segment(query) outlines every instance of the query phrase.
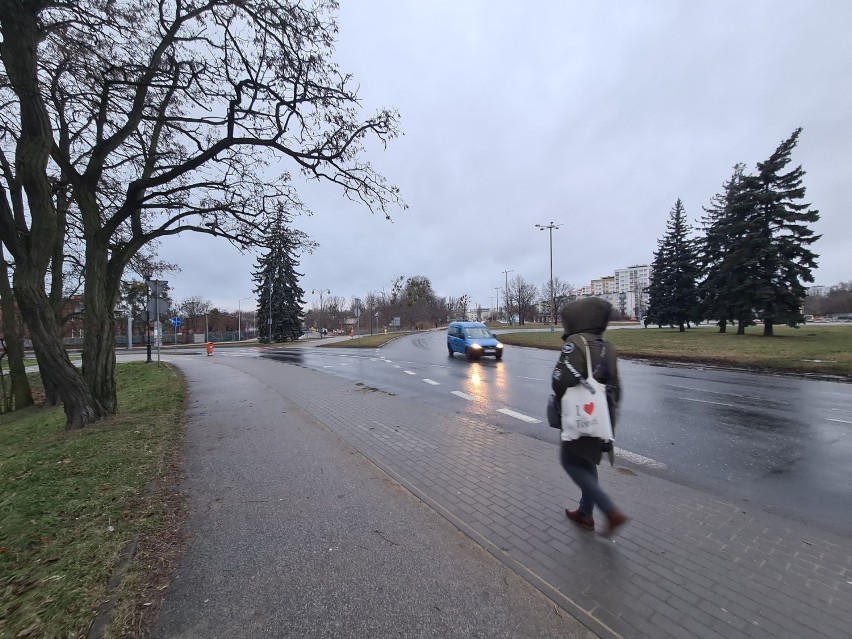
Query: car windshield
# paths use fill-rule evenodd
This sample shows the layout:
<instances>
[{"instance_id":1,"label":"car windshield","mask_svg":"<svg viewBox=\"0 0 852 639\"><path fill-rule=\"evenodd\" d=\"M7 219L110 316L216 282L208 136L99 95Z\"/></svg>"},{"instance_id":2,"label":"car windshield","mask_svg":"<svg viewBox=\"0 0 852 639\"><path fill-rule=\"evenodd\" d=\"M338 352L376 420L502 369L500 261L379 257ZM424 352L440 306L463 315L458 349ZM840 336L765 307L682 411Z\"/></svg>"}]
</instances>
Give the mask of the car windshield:
<instances>
[{"instance_id":1,"label":"car windshield","mask_svg":"<svg viewBox=\"0 0 852 639\"><path fill-rule=\"evenodd\" d=\"M464 329L465 335L469 338L479 339L484 338L488 338L492 337L491 332L487 328L483 327L473 327Z\"/></svg>"}]
</instances>

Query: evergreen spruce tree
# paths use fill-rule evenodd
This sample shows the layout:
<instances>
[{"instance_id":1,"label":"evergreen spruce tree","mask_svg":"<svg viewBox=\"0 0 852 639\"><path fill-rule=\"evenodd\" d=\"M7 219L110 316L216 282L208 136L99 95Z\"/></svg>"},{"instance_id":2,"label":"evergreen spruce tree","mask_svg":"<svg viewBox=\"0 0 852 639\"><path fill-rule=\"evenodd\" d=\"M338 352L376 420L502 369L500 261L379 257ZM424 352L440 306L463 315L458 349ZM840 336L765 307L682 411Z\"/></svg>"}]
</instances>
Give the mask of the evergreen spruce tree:
<instances>
[{"instance_id":1,"label":"evergreen spruce tree","mask_svg":"<svg viewBox=\"0 0 852 639\"><path fill-rule=\"evenodd\" d=\"M256 284L255 292L258 297L257 319L259 328L259 340L264 343L294 341L302 335L303 298L304 290L299 286L298 279L302 274L296 271L300 250L311 250L313 243L308 240L305 234L287 227L287 219L281 212L276 222L272 227L268 241L269 251L258 258L257 269L253 274L253 279Z\"/></svg>"},{"instance_id":2,"label":"evergreen spruce tree","mask_svg":"<svg viewBox=\"0 0 852 639\"><path fill-rule=\"evenodd\" d=\"M687 323L696 319L698 310L696 284L698 276L697 251L695 241L690 236L692 230L687 221L684 206L679 198L670 212L666 233L658 242L658 250L654 252L651 281L648 291L649 297L649 320L660 325L666 324L676 326L683 332Z\"/></svg>"},{"instance_id":3,"label":"evergreen spruce tree","mask_svg":"<svg viewBox=\"0 0 852 639\"><path fill-rule=\"evenodd\" d=\"M738 327L738 334L742 334L746 326L755 325L750 296L746 293L747 285L754 277L748 257L753 251L752 240L746 229L750 213L753 209L753 193L750 184L753 178L744 174L744 164L736 164L731 178L723 185L723 192L714 196L709 207L703 208L706 214L702 219L703 237L698 240L698 266L703 278L698 286L699 312L701 319L717 321L722 333L726 332L727 322L736 320Z\"/></svg>"},{"instance_id":4,"label":"evergreen spruce tree","mask_svg":"<svg viewBox=\"0 0 852 639\"><path fill-rule=\"evenodd\" d=\"M819 212L803 201L806 192L802 182L805 173L801 166L784 173L802 129L798 127L789 138L781 143L769 159L757 165L757 174L752 181L755 205L751 232L760 238L759 251L751 257L757 275L751 289L753 306L757 315L764 323L764 336L772 336L774 323L784 323L795 327L805 322L801 307L806 294L805 282L813 282L812 269L816 268L817 255L807 248L819 238L808 225L819 220Z\"/></svg>"},{"instance_id":5,"label":"evergreen spruce tree","mask_svg":"<svg viewBox=\"0 0 852 639\"><path fill-rule=\"evenodd\" d=\"M764 336L772 336L774 324L782 322L794 327L805 321L801 309L806 292L803 282L813 282L811 270L816 267L816 255L807 247L819 238L807 225L819 220L819 212L800 202L806 193L801 181L805 173L800 166L784 173L801 132L798 128L788 139L782 142L768 160L757 164L757 175L745 174L742 165L737 165L733 176L725 185L723 193L715 196L703 219L705 235L701 243L700 260L705 276L699 287L702 316L706 319L716 319L723 328L727 319L737 320L739 335L758 318L764 322Z\"/></svg>"}]
</instances>

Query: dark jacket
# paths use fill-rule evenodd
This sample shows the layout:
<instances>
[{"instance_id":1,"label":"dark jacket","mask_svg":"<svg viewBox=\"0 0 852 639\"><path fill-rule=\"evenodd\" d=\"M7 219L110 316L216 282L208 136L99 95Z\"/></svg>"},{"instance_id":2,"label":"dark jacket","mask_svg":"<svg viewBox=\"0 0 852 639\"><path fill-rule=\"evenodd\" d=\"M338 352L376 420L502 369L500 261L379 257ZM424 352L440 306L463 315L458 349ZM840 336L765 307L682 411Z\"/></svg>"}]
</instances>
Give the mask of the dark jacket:
<instances>
[{"instance_id":1,"label":"dark jacket","mask_svg":"<svg viewBox=\"0 0 852 639\"><path fill-rule=\"evenodd\" d=\"M571 368L579 373L583 378L587 377L586 346L581 338L585 338L592 362L593 376L599 382L606 385L608 401L614 432L617 419L617 409L620 398L620 388L617 367L617 354L615 348L603 339L603 333L607 326L612 308L610 303L600 298L592 297L575 301L565 306L562 311L562 319L564 330L562 351L552 374L552 388L559 406L566 389L579 383ZM580 437L579 439L563 443L573 454L598 465L602 457L603 440L593 437ZM605 349L606 357L602 359L601 354Z\"/></svg>"}]
</instances>

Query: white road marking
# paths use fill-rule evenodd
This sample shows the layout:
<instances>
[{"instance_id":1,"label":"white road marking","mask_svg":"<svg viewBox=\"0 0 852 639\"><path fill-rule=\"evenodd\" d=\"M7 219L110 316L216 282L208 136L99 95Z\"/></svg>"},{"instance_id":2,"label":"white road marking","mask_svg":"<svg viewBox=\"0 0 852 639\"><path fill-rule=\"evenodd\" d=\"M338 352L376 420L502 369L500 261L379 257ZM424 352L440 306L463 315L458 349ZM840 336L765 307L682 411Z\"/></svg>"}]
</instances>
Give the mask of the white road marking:
<instances>
[{"instance_id":1,"label":"white road marking","mask_svg":"<svg viewBox=\"0 0 852 639\"><path fill-rule=\"evenodd\" d=\"M474 401L475 399L474 397L463 392L459 391L452 391L451 394L455 395L462 398L470 401Z\"/></svg>"},{"instance_id":2,"label":"white road marking","mask_svg":"<svg viewBox=\"0 0 852 639\"><path fill-rule=\"evenodd\" d=\"M252 349L230 350L225 348L221 348L221 349L215 353L218 354L230 357L238 357L259 356L259 349Z\"/></svg>"},{"instance_id":3,"label":"white road marking","mask_svg":"<svg viewBox=\"0 0 852 639\"><path fill-rule=\"evenodd\" d=\"M423 381L431 385L440 385L440 383L436 381L426 378L424 378Z\"/></svg>"},{"instance_id":4,"label":"white road marking","mask_svg":"<svg viewBox=\"0 0 852 639\"><path fill-rule=\"evenodd\" d=\"M684 385L668 384L670 387L685 390L693 391L699 393L709 394L730 397L738 399L761 401L764 399L758 396L733 393L729 391L718 391L709 389L693 387ZM785 402L781 402L775 399L775 403L784 404L788 404Z\"/></svg>"},{"instance_id":5,"label":"white road marking","mask_svg":"<svg viewBox=\"0 0 852 639\"><path fill-rule=\"evenodd\" d=\"M839 419L827 418L827 421L836 422L846 424L852 424L852 421L844 420Z\"/></svg>"},{"instance_id":6,"label":"white road marking","mask_svg":"<svg viewBox=\"0 0 852 639\"><path fill-rule=\"evenodd\" d=\"M409 375L416 375L416 372L409 370L405 370L404 372Z\"/></svg>"},{"instance_id":7,"label":"white road marking","mask_svg":"<svg viewBox=\"0 0 852 639\"><path fill-rule=\"evenodd\" d=\"M633 463L646 466L652 468L664 470L667 468L665 464L632 452L616 447L615 452L617 456L625 459Z\"/></svg>"},{"instance_id":8,"label":"white road marking","mask_svg":"<svg viewBox=\"0 0 852 639\"><path fill-rule=\"evenodd\" d=\"M401 366L396 364L393 365L393 367L398 369L402 367Z\"/></svg>"},{"instance_id":9,"label":"white road marking","mask_svg":"<svg viewBox=\"0 0 852 639\"><path fill-rule=\"evenodd\" d=\"M541 378L527 377L523 376L519 376L519 378L524 379L526 379L536 381L547 381L547 379Z\"/></svg>"},{"instance_id":10,"label":"white road marking","mask_svg":"<svg viewBox=\"0 0 852 639\"><path fill-rule=\"evenodd\" d=\"M729 407L736 407L735 405L727 403L717 402L705 400L693 399L695 398L678 397L678 399L700 403L710 404Z\"/></svg>"},{"instance_id":11,"label":"white road marking","mask_svg":"<svg viewBox=\"0 0 852 639\"><path fill-rule=\"evenodd\" d=\"M504 408L497 411L509 416L520 420L529 423L541 423L541 420L526 415L509 409Z\"/></svg>"}]
</instances>

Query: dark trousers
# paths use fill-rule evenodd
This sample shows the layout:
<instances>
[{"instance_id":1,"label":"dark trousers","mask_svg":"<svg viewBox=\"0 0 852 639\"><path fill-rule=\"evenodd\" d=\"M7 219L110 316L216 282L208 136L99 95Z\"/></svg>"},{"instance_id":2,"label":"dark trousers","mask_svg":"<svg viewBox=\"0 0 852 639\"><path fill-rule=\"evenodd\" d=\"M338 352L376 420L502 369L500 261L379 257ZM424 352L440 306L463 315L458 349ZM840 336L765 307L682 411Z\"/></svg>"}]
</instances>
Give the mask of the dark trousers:
<instances>
[{"instance_id":1,"label":"dark trousers","mask_svg":"<svg viewBox=\"0 0 852 639\"><path fill-rule=\"evenodd\" d=\"M586 516L591 516L595 505L607 515L612 514L617 508L610 498L602 489L599 484L597 466L586 460L571 453L564 441L561 445L560 458L561 465L572 480L581 490L581 497L579 507L580 513Z\"/></svg>"}]
</instances>

